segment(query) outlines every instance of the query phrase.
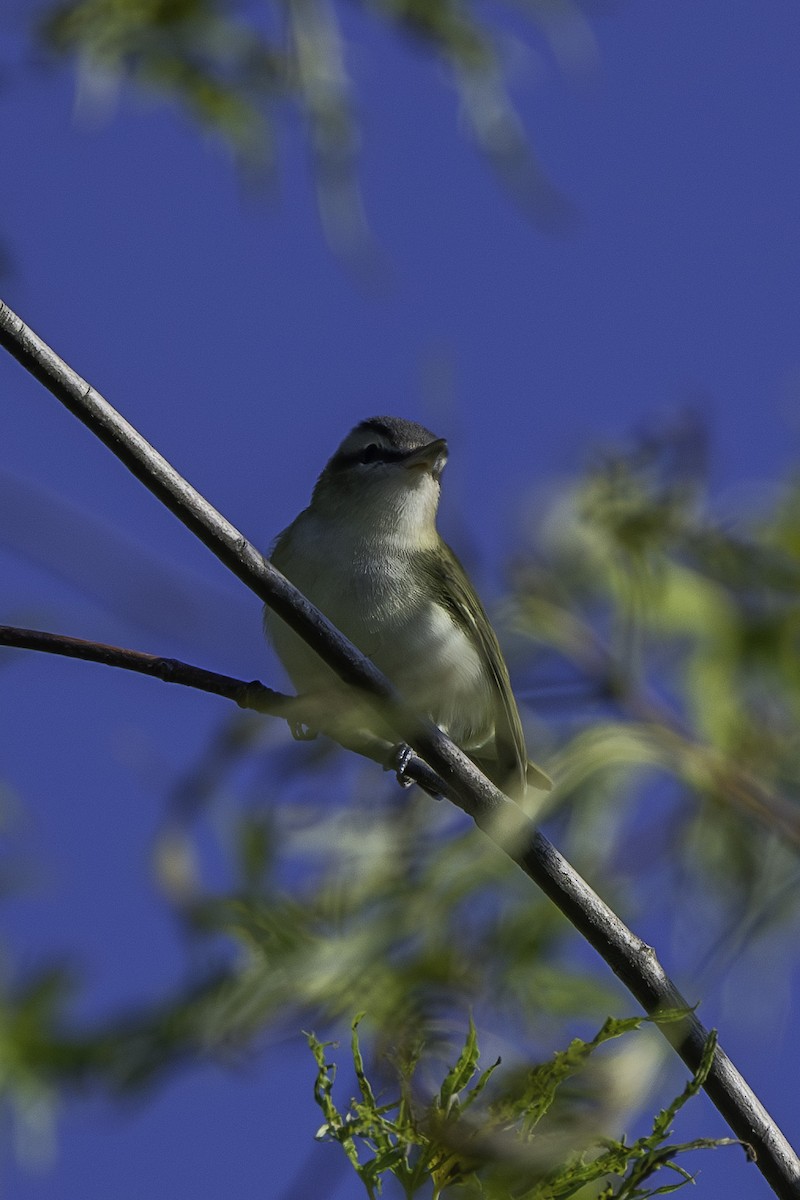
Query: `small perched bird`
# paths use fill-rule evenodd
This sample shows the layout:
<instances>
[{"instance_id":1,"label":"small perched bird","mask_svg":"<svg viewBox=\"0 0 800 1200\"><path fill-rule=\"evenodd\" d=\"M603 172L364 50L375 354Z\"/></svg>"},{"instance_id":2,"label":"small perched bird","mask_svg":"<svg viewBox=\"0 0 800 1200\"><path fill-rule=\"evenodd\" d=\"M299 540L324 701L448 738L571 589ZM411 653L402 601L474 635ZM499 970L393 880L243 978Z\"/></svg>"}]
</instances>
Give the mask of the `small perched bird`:
<instances>
[{"instance_id":1,"label":"small perched bird","mask_svg":"<svg viewBox=\"0 0 800 1200\"><path fill-rule=\"evenodd\" d=\"M432 719L502 789L518 797L528 784L547 789L552 785L548 776L528 760L521 722L499 643L484 609L460 562L436 529L441 475L447 460L447 443L423 426L395 417L373 417L359 423L341 444L318 478L309 506L277 537L270 561L384 673L411 707ZM347 706L343 701L344 685L321 659L267 607L264 627L299 694L325 697L322 707L331 717L319 726L333 733Z\"/></svg>"}]
</instances>

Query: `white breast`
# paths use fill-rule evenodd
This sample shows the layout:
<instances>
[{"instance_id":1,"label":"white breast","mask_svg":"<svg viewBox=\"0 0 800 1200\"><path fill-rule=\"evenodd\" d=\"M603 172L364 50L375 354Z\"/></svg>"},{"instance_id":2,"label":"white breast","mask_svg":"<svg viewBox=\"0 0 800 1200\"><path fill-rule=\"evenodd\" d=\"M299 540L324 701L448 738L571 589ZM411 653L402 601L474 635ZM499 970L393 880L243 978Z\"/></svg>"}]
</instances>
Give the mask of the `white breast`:
<instances>
[{"instance_id":1,"label":"white breast","mask_svg":"<svg viewBox=\"0 0 800 1200\"><path fill-rule=\"evenodd\" d=\"M477 648L446 610L435 604L424 604L399 629L390 631L373 659L404 695L419 711L429 716L464 749L481 747L493 731L493 701L489 677Z\"/></svg>"},{"instance_id":2,"label":"white breast","mask_svg":"<svg viewBox=\"0 0 800 1200\"><path fill-rule=\"evenodd\" d=\"M276 566L363 652L385 673L409 703L436 722L466 750L481 747L494 732L493 697L488 673L476 646L443 608L427 599L415 585L408 545L385 546L377 570L374 549L367 550L362 536L344 540L339 529L336 538L306 511L292 526L291 554L279 545L273 559ZM281 621L267 610L264 621L277 653L299 692L312 692L335 686L336 675Z\"/></svg>"}]
</instances>

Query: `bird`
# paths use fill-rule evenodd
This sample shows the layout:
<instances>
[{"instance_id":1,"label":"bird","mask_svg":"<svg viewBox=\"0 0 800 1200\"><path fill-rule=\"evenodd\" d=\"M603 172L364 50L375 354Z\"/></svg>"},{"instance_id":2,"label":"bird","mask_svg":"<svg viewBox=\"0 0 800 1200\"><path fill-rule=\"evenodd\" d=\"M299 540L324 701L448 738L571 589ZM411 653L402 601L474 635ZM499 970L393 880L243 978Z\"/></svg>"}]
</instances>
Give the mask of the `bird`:
<instances>
[{"instance_id":1,"label":"bird","mask_svg":"<svg viewBox=\"0 0 800 1200\"><path fill-rule=\"evenodd\" d=\"M448 443L417 422L382 415L360 421L343 440L316 481L309 504L275 540L269 559L391 682L408 705L437 724L497 786L513 797L523 796L528 785L548 790L553 784L546 772L528 760L523 730L508 671L495 631L463 566L438 531L436 523L442 473L448 459ZM264 616L266 633L299 695L319 699L320 728L346 743L342 732L348 687L289 626L267 606Z\"/></svg>"}]
</instances>

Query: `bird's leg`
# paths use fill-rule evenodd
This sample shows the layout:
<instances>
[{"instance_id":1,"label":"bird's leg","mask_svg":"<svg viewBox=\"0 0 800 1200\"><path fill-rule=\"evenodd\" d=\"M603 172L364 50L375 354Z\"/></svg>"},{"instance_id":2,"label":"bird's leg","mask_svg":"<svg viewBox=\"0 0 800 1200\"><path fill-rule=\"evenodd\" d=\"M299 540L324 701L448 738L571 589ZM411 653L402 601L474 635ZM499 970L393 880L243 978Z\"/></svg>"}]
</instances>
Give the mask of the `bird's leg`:
<instances>
[{"instance_id":1,"label":"bird's leg","mask_svg":"<svg viewBox=\"0 0 800 1200\"><path fill-rule=\"evenodd\" d=\"M283 708L282 714L286 720L293 738L299 741L307 741L314 740L318 735L322 726L320 718L322 713L321 697L316 694L305 693L288 699Z\"/></svg>"},{"instance_id":2,"label":"bird's leg","mask_svg":"<svg viewBox=\"0 0 800 1200\"><path fill-rule=\"evenodd\" d=\"M376 717L371 706L366 706L350 689L333 688L295 696L284 714L294 739L303 741L315 739L321 733L345 748L370 758L384 766L387 762L392 746L388 736L381 736L369 727Z\"/></svg>"},{"instance_id":3,"label":"bird's leg","mask_svg":"<svg viewBox=\"0 0 800 1200\"><path fill-rule=\"evenodd\" d=\"M331 738L342 746L377 762L387 771L393 771L401 788L409 787L416 781L407 775L407 767L415 756L413 749L405 742L393 743L389 724L377 721L380 732L369 727L377 722L374 708L359 702L340 688L325 691L302 694L292 699L284 715L295 740L313 740L321 733ZM439 791L421 778L418 783L430 794L439 797Z\"/></svg>"}]
</instances>

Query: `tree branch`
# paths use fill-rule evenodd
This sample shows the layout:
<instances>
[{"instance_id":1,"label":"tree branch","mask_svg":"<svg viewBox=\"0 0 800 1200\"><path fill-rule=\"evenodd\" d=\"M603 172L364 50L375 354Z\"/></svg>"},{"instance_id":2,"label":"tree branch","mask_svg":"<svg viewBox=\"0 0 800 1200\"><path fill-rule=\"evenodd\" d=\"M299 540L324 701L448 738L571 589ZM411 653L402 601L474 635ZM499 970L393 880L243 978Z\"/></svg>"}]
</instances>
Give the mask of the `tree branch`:
<instances>
[{"instance_id":1,"label":"tree branch","mask_svg":"<svg viewBox=\"0 0 800 1200\"><path fill-rule=\"evenodd\" d=\"M269 689L258 681L247 682L177 660L134 650L48 632L0 624L0 646L31 650L93 662L141 674L167 682L189 687L232 700L241 708L284 719L292 726L313 723L313 715L304 696L291 696ZM404 774L433 796L441 796L446 785L418 755L412 755L404 765ZM382 739L365 736L356 743L346 747L386 767L386 744Z\"/></svg>"},{"instance_id":2,"label":"tree branch","mask_svg":"<svg viewBox=\"0 0 800 1200\"><path fill-rule=\"evenodd\" d=\"M515 804L497 790L437 727L409 711L389 683L255 548L170 466L118 412L4 305L0 304L0 343L120 458L123 463L262 600L275 610L344 680L376 699L381 714L441 777L444 790L543 890L593 946L648 1013L689 1007L661 966L653 950L633 934L583 880ZM780 1200L797 1200L800 1195L800 1160L763 1106L722 1050L718 1049L704 1088L738 1138L749 1146L753 1158ZM692 1012L681 1021L659 1026L692 1071L697 1070L708 1033Z\"/></svg>"},{"instance_id":3,"label":"tree branch","mask_svg":"<svg viewBox=\"0 0 800 1200\"><path fill-rule=\"evenodd\" d=\"M201 690L233 700L242 707L251 708L263 713L288 718L297 699L268 689L257 681L249 683L197 667L172 658L167 658L129 649L32 629L0 625L0 645L31 650L98 663L127 670Z\"/></svg>"}]
</instances>

